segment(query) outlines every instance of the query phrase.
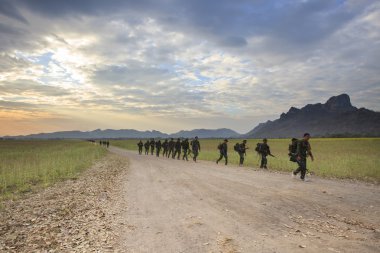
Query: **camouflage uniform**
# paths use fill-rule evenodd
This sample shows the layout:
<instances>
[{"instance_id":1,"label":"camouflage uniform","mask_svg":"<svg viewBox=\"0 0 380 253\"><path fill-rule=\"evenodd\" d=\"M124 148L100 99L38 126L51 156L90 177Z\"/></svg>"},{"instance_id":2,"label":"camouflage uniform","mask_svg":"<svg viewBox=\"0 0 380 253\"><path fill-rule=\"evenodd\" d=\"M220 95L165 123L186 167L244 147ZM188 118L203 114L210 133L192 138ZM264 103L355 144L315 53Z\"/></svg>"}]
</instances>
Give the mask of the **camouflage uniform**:
<instances>
[{"instance_id":1,"label":"camouflage uniform","mask_svg":"<svg viewBox=\"0 0 380 253\"><path fill-rule=\"evenodd\" d=\"M260 150L259 154L261 155L261 163L260 168L264 168L267 169L267 156L272 154L271 153L270 148L268 144L264 142L265 143L261 143Z\"/></svg>"},{"instance_id":2,"label":"camouflage uniform","mask_svg":"<svg viewBox=\"0 0 380 253\"><path fill-rule=\"evenodd\" d=\"M306 165L307 165L306 161L308 156L312 156L310 143L306 140L299 140L297 144L297 157L298 157L301 159L297 160L297 162L299 166L293 173L293 175L297 175L300 171L301 173L300 179L301 178L303 181L305 178L305 174L306 176L307 169Z\"/></svg>"},{"instance_id":3,"label":"camouflage uniform","mask_svg":"<svg viewBox=\"0 0 380 253\"><path fill-rule=\"evenodd\" d=\"M191 145L193 156L193 161L195 161L196 163L197 157L201 149L199 141L197 137L192 141Z\"/></svg>"},{"instance_id":4,"label":"camouflage uniform","mask_svg":"<svg viewBox=\"0 0 380 253\"><path fill-rule=\"evenodd\" d=\"M151 155L155 154L154 153L155 147L155 143L154 139L151 139L150 143Z\"/></svg>"},{"instance_id":5,"label":"camouflage uniform","mask_svg":"<svg viewBox=\"0 0 380 253\"><path fill-rule=\"evenodd\" d=\"M149 155L149 150L150 144L149 140L147 140L144 145L145 151L145 155Z\"/></svg>"},{"instance_id":6,"label":"camouflage uniform","mask_svg":"<svg viewBox=\"0 0 380 253\"><path fill-rule=\"evenodd\" d=\"M242 166L244 162L245 154L246 156L246 149L247 149L246 145L246 141L243 141L243 143L239 144L239 148L238 152L240 159L239 165Z\"/></svg>"},{"instance_id":7,"label":"camouflage uniform","mask_svg":"<svg viewBox=\"0 0 380 253\"><path fill-rule=\"evenodd\" d=\"M168 158L175 153L174 152L175 143L172 137L171 139L168 143L168 151L167 156Z\"/></svg>"},{"instance_id":8,"label":"camouflage uniform","mask_svg":"<svg viewBox=\"0 0 380 253\"><path fill-rule=\"evenodd\" d=\"M156 156L159 157L162 145L160 140L159 139L156 143Z\"/></svg>"},{"instance_id":9,"label":"camouflage uniform","mask_svg":"<svg viewBox=\"0 0 380 253\"><path fill-rule=\"evenodd\" d=\"M188 160L188 155L189 147L189 143L188 139L185 139L181 144L182 149L183 151L183 155L182 160L185 160L185 158L187 162Z\"/></svg>"},{"instance_id":10,"label":"camouflage uniform","mask_svg":"<svg viewBox=\"0 0 380 253\"><path fill-rule=\"evenodd\" d=\"M181 149L181 142L179 138L178 137L177 141L174 146L175 150L174 150L172 158L175 159L176 155L178 160L180 159Z\"/></svg>"},{"instance_id":11,"label":"camouflage uniform","mask_svg":"<svg viewBox=\"0 0 380 253\"><path fill-rule=\"evenodd\" d=\"M216 162L218 164L220 160L223 160L221 159L225 158L225 165L229 164L228 163L228 156L227 152L228 148L227 145L227 141L225 141L221 144L221 148L219 149L220 153L220 157L219 158Z\"/></svg>"},{"instance_id":12,"label":"camouflage uniform","mask_svg":"<svg viewBox=\"0 0 380 253\"><path fill-rule=\"evenodd\" d=\"M162 143L163 153L162 155L165 157L168 155L168 143L167 139Z\"/></svg>"},{"instance_id":13,"label":"camouflage uniform","mask_svg":"<svg viewBox=\"0 0 380 253\"><path fill-rule=\"evenodd\" d=\"M143 154L142 153L142 150L144 145L142 141L141 140L136 144L138 145L139 155Z\"/></svg>"}]
</instances>

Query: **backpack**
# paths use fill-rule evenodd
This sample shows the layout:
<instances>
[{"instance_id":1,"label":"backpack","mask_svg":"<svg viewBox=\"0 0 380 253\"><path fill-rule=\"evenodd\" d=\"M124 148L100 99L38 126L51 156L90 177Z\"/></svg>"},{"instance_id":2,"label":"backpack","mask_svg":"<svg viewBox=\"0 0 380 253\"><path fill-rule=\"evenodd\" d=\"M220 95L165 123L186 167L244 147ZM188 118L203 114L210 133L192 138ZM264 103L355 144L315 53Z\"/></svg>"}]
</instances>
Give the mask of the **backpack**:
<instances>
[{"instance_id":1,"label":"backpack","mask_svg":"<svg viewBox=\"0 0 380 253\"><path fill-rule=\"evenodd\" d=\"M234 151L239 152L240 152L240 144L238 143L237 142L234 146Z\"/></svg>"},{"instance_id":2,"label":"backpack","mask_svg":"<svg viewBox=\"0 0 380 253\"><path fill-rule=\"evenodd\" d=\"M297 162L296 151L297 153L297 148L298 140L296 139L290 143L289 146L289 154L288 154L290 158L288 159L293 162Z\"/></svg>"},{"instance_id":3,"label":"backpack","mask_svg":"<svg viewBox=\"0 0 380 253\"><path fill-rule=\"evenodd\" d=\"M262 153L262 143L257 143L255 150L257 153Z\"/></svg>"},{"instance_id":4,"label":"backpack","mask_svg":"<svg viewBox=\"0 0 380 253\"><path fill-rule=\"evenodd\" d=\"M220 142L217 147L218 150L221 150L222 148L222 144Z\"/></svg>"}]
</instances>

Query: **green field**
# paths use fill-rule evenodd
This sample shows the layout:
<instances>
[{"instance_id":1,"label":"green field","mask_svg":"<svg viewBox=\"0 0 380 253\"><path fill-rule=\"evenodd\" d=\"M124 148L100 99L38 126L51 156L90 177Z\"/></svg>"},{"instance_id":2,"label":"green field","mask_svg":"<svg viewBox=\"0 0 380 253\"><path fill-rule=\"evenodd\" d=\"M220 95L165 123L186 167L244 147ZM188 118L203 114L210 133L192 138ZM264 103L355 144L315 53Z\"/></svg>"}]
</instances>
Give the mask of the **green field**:
<instances>
[{"instance_id":1,"label":"green field","mask_svg":"<svg viewBox=\"0 0 380 253\"><path fill-rule=\"evenodd\" d=\"M0 200L11 197L18 193L27 192L37 187L44 187L58 181L71 178L75 178L81 171L89 167L95 160L100 158L106 154L106 150L98 145L83 141L63 141L59 140L53 141L24 141L2 140L0 143Z\"/></svg>"},{"instance_id":2,"label":"green field","mask_svg":"<svg viewBox=\"0 0 380 253\"><path fill-rule=\"evenodd\" d=\"M367 181L380 182L380 138L338 138L334 139L323 138L319 139L311 139L310 142L315 159L314 163L308 160L308 169L317 175L324 177L329 177L358 179ZM268 143L272 152L277 158L268 157L268 165L269 169L283 171L291 171L298 166L294 163L289 161L289 157L287 156L290 140L286 139L270 139ZM218 157L217 145L223 140L204 140L200 140L202 150L198 158L204 160L215 161ZM256 144L260 140L249 139L247 144L250 148L247 153L245 166L257 168L259 165L259 157L254 150ZM137 150L137 140L118 140L110 142L112 145L132 150ZM238 164L239 156L233 149L234 144L242 140L230 140L228 148L229 152L229 160L230 164Z\"/></svg>"}]
</instances>

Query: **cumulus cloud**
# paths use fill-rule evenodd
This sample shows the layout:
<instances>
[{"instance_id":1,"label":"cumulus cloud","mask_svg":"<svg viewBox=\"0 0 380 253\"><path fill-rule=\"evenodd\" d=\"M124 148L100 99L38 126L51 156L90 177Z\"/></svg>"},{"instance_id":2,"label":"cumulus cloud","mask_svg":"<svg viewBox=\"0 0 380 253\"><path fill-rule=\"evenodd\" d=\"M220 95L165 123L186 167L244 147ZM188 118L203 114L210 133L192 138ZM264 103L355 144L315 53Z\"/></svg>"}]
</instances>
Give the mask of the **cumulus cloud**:
<instances>
[{"instance_id":1,"label":"cumulus cloud","mask_svg":"<svg viewBox=\"0 0 380 253\"><path fill-rule=\"evenodd\" d=\"M244 1L215 0L207 1L144 0L140 1L102 1L0 0L0 100L42 106L47 110L78 122L75 126L87 129L86 122L101 124L93 127L128 127L125 122L126 117L129 125L141 129L159 128L164 131L204 127L230 127L242 132L248 131L261 121L274 118L291 106L302 106L307 103L321 102L338 93L349 93L356 105L379 110L378 100L379 94L380 68L377 62L380 56L380 4L375 0L351 1L311 0L305 1ZM96 120L100 116L108 118L107 123ZM79 107L85 116L77 112ZM164 124L169 121L177 124Z\"/></svg>"}]
</instances>

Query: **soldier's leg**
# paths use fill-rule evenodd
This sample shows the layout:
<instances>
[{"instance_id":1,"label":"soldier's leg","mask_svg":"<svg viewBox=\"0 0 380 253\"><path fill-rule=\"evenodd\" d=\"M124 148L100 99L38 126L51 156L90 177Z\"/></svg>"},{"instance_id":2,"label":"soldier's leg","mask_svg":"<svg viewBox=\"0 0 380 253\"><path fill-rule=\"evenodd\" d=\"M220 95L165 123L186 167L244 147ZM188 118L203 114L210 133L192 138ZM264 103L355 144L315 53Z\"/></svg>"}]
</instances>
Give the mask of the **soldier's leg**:
<instances>
[{"instance_id":1,"label":"soldier's leg","mask_svg":"<svg viewBox=\"0 0 380 253\"><path fill-rule=\"evenodd\" d=\"M263 166L266 170L267 166L267 156L265 155L263 155Z\"/></svg>"},{"instance_id":2,"label":"soldier's leg","mask_svg":"<svg viewBox=\"0 0 380 253\"><path fill-rule=\"evenodd\" d=\"M240 152L239 151L240 162L239 160L239 165L243 165L244 161L244 153Z\"/></svg>"},{"instance_id":3,"label":"soldier's leg","mask_svg":"<svg viewBox=\"0 0 380 253\"><path fill-rule=\"evenodd\" d=\"M301 177L299 177L303 180L305 179L306 171L307 171L306 164L306 158L302 158L300 162L301 173Z\"/></svg>"},{"instance_id":4,"label":"soldier's leg","mask_svg":"<svg viewBox=\"0 0 380 253\"><path fill-rule=\"evenodd\" d=\"M228 158L227 154L224 154L225 160L225 165L229 164L228 163Z\"/></svg>"},{"instance_id":5,"label":"soldier's leg","mask_svg":"<svg viewBox=\"0 0 380 253\"><path fill-rule=\"evenodd\" d=\"M184 157L186 160L187 162L188 160L188 151L186 150L184 150Z\"/></svg>"},{"instance_id":6,"label":"soldier's leg","mask_svg":"<svg viewBox=\"0 0 380 253\"><path fill-rule=\"evenodd\" d=\"M297 175L300 171L301 173L301 162L299 161L297 161L298 167L297 169L293 171L293 175Z\"/></svg>"},{"instance_id":7,"label":"soldier's leg","mask_svg":"<svg viewBox=\"0 0 380 253\"><path fill-rule=\"evenodd\" d=\"M218 165L218 162L222 160L224 156L221 152L220 155L219 160L218 158L216 162Z\"/></svg>"}]
</instances>

